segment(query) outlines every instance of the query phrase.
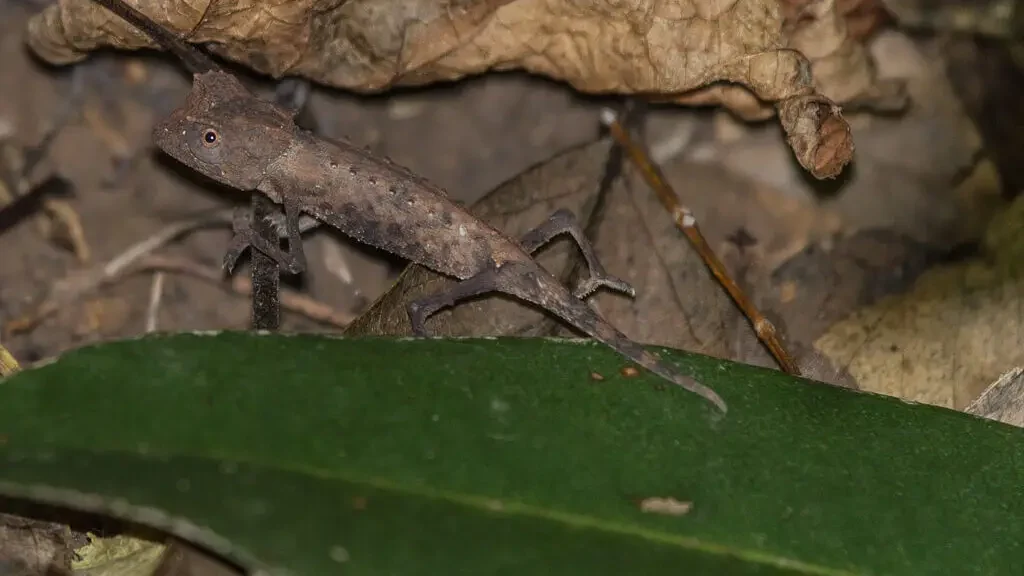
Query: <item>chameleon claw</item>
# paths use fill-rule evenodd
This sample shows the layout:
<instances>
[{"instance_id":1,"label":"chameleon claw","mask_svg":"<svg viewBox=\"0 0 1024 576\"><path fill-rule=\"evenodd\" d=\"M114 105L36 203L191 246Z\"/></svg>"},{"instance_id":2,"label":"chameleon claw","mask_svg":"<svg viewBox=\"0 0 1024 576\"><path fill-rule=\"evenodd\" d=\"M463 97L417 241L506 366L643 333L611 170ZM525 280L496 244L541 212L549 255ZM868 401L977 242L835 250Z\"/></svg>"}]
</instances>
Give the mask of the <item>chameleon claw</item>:
<instances>
[{"instance_id":1,"label":"chameleon claw","mask_svg":"<svg viewBox=\"0 0 1024 576\"><path fill-rule=\"evenodd\" d=\"M239 259L244 252L250 245L246 237L240 234L236 234L233 238L229 247L223 259L223 267L230 276Z\"/></svg>"},{"instance_id":2,"label":"chameleon claw","mask_svg":"<svg viewBox=\"0 0 1024 576\"><path fill-rule=\"evenodd\" d=\"M627 295L632 298L635 297L635 290L630 284L622 280L608 275L601 274L591 276L581 282L574 291L574 296L583 301L601 287L604 287Z\"/></svg>"}]
</instances>

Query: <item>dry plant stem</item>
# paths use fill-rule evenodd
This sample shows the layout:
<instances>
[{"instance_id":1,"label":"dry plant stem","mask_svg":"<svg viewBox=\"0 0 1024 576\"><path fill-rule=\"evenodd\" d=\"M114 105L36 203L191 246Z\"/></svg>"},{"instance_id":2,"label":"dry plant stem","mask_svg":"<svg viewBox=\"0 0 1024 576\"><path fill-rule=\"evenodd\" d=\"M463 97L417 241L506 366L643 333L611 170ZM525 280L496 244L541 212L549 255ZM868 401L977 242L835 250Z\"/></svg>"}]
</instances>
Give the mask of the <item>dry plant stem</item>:
<instances>
[{"instance_id":1,"label":"dry plant stem","mask_svg":"<svg viewBox=\"0 0 1024 576\"><path fill-rule=\"evenodd\" d=\"M257 250L252 250L251 255L251 268L250 273L252 290L251 305L251 326L253 330L276 331L280 328L280 267L274 259ZM269 200L260 194L253 194L251 198L252 231L269 243L278 244L280 240L267 218L277 209Z\"/></svg>"},{"instance_id":2,"label":"dry plant stem","mask_svg":"<svg viewBox=\"0 0 1024 576\"><path fill-rule=\"evenodd\" d=\"M218 269L204 266L186 259L159 255L151 255L142 259L133 271L151 271L155 270L186 275L205 280L227 287L233 292L242 296L250 296L253 290L251 281L241 276L231 277L230 283L225 283L223 273ZM315 321L345 329L356 316L340 312L328 305L283 287L280 292L280 304L283 309L300 314Z\"/></svg>"},{"instance_id":3,"label":"dry plant stem","mask_svg":"<svg viewBox=\"0 0 1024 576\"><path fill-rule=\"evenodd\" d=\"M702 234L691 211L684 205L645 150L631 138L613 110L606 108L601 113L602 122L608 127L615 140L620 144L640 170L646 182L653 189L664 206L713 274L751 323L758 338L768 349L783 371L796 375L800 375L800 369L792 357L785 349L774 326L756 307L730 276Z\"/></svg>"},{"instance_id":4,"label":"dry plant stem","mask_svg":"<svg viewBox=\"0 0 1024 576\"><path fill-rule=\"evenodd\" d=\"M20 371L20 365L17 361L4 346L0 343L0 378L4 378L12 375Z\"/></svg>"}]
</instances>

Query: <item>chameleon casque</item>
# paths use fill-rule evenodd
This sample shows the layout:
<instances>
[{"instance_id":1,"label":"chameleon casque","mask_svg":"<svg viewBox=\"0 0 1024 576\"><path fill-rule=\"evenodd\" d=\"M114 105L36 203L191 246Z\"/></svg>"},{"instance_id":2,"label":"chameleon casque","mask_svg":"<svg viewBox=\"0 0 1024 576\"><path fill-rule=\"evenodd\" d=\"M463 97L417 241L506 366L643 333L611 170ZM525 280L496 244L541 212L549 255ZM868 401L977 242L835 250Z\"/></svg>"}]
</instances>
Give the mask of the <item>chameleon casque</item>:
<instances>
[{"instance_id":1,"label":"chameleon casque","mask_svg":"<svg viewBox=\"0 0 1024 576\"><path fill-rule=\"evenodd\" d=\"M305 269L298 223L301 214L307 214L365 244L371 245L459 280L450 290L407 303L413 334L426 336L425 321L430 315L463 299L490 292L501 292L540 307L654 373L710 401L724 413L727 405L716 392L676 370L634 342L597 314L583 299L602 286L633 296L632 286L606 273L572 212L560 210L517 242L477 218L448 198L443 190L405 168L348 143L325 139L295 125L293 113L254 95L236 77L219 69L213 61L120 0L94 0L146 33L181 58L194 74L193 87L184 105L154 127L154 141L160 149L189 168L223 184L245 191L258 191L283 206L289 241L287 252L252 232L242 219L236 219L235 235L224 261L229 272L249 245L273 258L291 274ZM530 256L555 236L570 233L584 255L591 274L572 293Z\"/></svg>"}]
</instances>

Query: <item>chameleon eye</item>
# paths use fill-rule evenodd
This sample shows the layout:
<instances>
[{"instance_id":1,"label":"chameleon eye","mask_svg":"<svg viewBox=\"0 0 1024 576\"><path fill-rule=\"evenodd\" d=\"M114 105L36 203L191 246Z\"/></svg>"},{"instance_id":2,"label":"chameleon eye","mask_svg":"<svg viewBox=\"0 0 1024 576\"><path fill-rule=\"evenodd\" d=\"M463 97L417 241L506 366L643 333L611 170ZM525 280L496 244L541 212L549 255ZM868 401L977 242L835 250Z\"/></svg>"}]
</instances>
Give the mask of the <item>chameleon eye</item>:
<instances>
[{"instance_id":1,"label":"chameleon eye","mask_svg":"<svg viewBox=\"0 0 1024 576\"><path fill-rule=\"evenodd\" d=\"M204 146L209 147L214 147L218 145L220 140L219 135L216 130L212 129L208 129L203 132L202 138Z\"/></svg>"},{"instance_id":2,"label":"chameleon eye","mask_svg":"<svg viewBox=\"0 0 1024 576\"><path fill-rule=\"evenodd\" d=\"M224 156L227 152L227 146L223 145L221 136L217 129L209 126L199 125L190 127L186 132L186 144L190 153L198 160L210 164L221 164Z\"/></svg>"}]
</instances>

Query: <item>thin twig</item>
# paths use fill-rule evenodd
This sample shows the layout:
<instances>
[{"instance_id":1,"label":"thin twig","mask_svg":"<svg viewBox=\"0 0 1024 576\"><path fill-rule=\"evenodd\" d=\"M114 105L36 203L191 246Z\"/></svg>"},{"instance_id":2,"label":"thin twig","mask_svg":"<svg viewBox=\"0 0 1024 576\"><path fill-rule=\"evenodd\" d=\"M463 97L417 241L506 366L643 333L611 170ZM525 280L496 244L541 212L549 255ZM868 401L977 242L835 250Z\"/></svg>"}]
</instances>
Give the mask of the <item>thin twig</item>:
<instances>
[{"instance_id":1,"label":"thin twig","mask_svg":"<svg viewBox=\"0 0 1024 576\"><path fill-rule=\"evenodd\" d=\"M209 281L228 288L235 293L242 296L250 296L252 292L252 282L243 276L232 277L229 284L220 270L204 266L186 259L159 255L151 255L142 259L134 272L159 270L166 272L182 274ZM341 312L324 303L284 287L280 293L280 305L286 310L300 314L315 321L341 328L346 327L355 319L355 315Z\"/></svg>"},{"instance_id":2,"label":"thin twig","mask_svg":"<svg viewBox=\"0 0 1024 576\"><path fill-rule=\"evenodd\" d=\"M251 326L253 330L268 331L277 331L280 326L280 267L274 259L258 250L250 249L251 263L250 275L252 288L251 309ZM280 240L267 218L277 210L273 203L260 193L254 193L251 198L251 231L269 243L278 244Z\"/></svg>"},{"instance_id":3,"label":"thin twig","mask_svg":"<svg viewBox=\"0 0 1024 576\"><path fill-rule=\"evenodd\" d=\"M627 152L659 199L718 281L751 323L757 336L770 352L782 369L787 373L799 375L801 369L785 349L774 326L760 311L732 279L700 231L693 213L683 203L643 148L631 138L613 110L606 108L601 113L602 122L608 127L613 137Z\"/></svg>"},{"instance_id":4,"label":"thin twig","mask_svg":"<svg viewBox=\"0 0 1024 576\"><path fill-rule=\"evenodd\" d=\"M165 274L161 271L157 271L153 276L151 287L149 303L147 309L145 329L145 333L151 333L157 331L159 309L162 299Z\"/></svg>"}]
</instances>

